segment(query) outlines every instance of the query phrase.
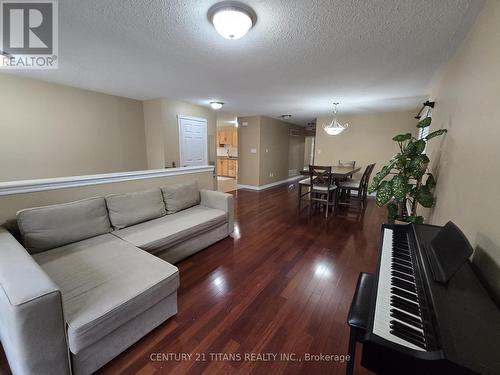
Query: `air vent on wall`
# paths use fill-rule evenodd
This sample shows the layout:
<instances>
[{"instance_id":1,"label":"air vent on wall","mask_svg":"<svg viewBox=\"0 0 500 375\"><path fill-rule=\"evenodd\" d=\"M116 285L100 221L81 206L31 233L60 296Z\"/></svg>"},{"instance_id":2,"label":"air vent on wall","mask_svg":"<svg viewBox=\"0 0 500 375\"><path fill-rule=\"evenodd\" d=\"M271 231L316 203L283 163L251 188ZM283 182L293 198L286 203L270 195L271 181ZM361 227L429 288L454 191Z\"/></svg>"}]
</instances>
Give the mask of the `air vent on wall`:
<instances>
[{"instance_id":1,"label":"air vent on wall","mask_svg":"<svg viewBox=\"0 0 500 375\"><path fill-rule=\"evenodd\" d=\"M300 131L296 129L290 129L290 131L289 135L293 137L297 137L300 136Z\"/></svg>"}]
</instances>

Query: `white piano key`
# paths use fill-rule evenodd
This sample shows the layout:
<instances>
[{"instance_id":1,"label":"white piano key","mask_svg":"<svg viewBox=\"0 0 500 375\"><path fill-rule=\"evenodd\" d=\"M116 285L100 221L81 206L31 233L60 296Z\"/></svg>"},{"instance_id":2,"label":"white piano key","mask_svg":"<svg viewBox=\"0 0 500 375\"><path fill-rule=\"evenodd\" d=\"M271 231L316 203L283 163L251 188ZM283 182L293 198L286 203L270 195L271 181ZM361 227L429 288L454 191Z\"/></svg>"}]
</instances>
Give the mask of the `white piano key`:
<instances>
[{"instance_id":1,"label":"white piano key","mask_svg":"<svg viewBox=\"0 0 500 375\"><path fill-rule=\"evenodd\" d=\"M390 333L390 320L397 320L390 316L391 302L390 304L391 292L392 249L393 241L393 230L385 227L383 235L382 250L379 274L374 320L373 329L373 334L390 341L408 348L420 351L424 351L426 350L417 346Z\"/></svg>"}]
</instances>

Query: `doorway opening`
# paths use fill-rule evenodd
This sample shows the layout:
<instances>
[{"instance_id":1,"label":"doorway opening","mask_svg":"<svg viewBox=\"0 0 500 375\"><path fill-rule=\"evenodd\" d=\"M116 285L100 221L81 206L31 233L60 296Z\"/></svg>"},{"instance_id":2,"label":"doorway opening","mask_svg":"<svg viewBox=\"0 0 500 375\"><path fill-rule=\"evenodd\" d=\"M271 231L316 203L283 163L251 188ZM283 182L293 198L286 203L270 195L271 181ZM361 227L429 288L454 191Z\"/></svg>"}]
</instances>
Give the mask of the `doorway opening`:
<instances>
[{"instance_id":1,"label":"doorway opening","mask_svg":"<svg viewBox=\"0 0 500 375\"><path fill-rule=\"evenodd\" d=\"M238 182L238 124L235 116L219 116L217 120L217 185L218 191L228 192L237 190Z\"/></svg>"}]
</instances>

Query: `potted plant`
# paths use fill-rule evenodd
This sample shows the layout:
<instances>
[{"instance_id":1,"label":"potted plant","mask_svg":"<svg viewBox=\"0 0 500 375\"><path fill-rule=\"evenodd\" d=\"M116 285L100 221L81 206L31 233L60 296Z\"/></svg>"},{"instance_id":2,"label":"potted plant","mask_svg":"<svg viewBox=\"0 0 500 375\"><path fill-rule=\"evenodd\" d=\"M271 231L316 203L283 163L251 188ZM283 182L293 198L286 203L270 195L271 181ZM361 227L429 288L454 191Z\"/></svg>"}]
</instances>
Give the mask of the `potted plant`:
<instances>
[{"instance_id":1,"label":"potted plant","mask_svg":"<svg viewBox=\"0 0 500 375\"><path fill-rule=\"evenodd\" d=\"M422 223L424 218L416 213L418 204L430 209L434 203L434 197L432 192L436 184L434 177L431 173L426 173L427 168L430 160L424 152L428 141L446 133L445 128L432 132L422 139L417 139L410 133L396 135L393 139L399 145L399 151L375 176L369 187L369 193L376 192L376 204L381 207L387 204L388 212L388 222L393 223L397 220L411 223ZM417 128L422 129L430 126L432 119L428 117L417 123Z\"/></svg>"}]
</instances>

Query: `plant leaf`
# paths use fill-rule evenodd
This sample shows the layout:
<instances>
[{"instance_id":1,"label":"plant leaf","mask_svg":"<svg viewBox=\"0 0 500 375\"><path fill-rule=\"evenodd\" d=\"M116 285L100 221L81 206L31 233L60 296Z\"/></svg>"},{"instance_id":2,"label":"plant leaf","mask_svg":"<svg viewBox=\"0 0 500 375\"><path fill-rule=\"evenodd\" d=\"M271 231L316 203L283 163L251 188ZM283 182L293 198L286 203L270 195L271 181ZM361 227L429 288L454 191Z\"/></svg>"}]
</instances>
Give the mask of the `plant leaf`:
<instances>
[{"instance_id":1,"label":"plant leaf","mask_svg":"<svg viewBox=\"0 0 500 375\"><path fill-rule=\"evenodd\" d=\"M423 224L424 219L423 216L411 215L407 217L407 221L411 223L419 224Z\"/></svg>"},{"instance_id":2,"label":"plant leaf","mask_svg":"<svg viewBox=\"0 0 500 375\"><path fill-rule=\"evenodd\" d=\"M421 139L416 141L410 142L407 146L405 150L405 155L411 157L411 156L420 154L425 150L426 142L425 140Z\"/></svg>"},{"instance_id":3,"label":"plant leaf","mask_svg":"<svg viewBox=\"0 0 500 375\"><path fill-rule=\"evenodd\" d=\"M372 193L378 190L379 186L382 181L391 171L398 160L398 156L401 154L397 154L390 160L388 165L384 166L374 177L369 187L368 192Z\"/></svg>"},{"instance_id":4,"label":"plant leaf","mask_svg":"<svg viewBox=\"0 0 500 375\"><path fill-rule=\"evenodd\" d=\"M407 195L409 191L408 182L408 178L401 174L399 174L392 178L392 188L394 197L397 202L402 202Z\"/></svg>"},{"instance_id":5,"label":"plant leaf","mask_svg":"<svg viewBox=\"0 0 500 375\"><path fill-rule=\"evenodd\" d=\"M418 203L422 205L423 207L430 208L434 203L434 198L431 191L427 186L424 185L419 187L415 193L415 199L417 199Z\"/></svg>"},{"instance_id":6,"label":"plant leaf","mask_svg":"<svg viewBox=\"0 0 500 375\"><path fill-rule=\"evenodd\" d=\"M431 117L426 117L418 122L417 127L418 128L425 128L431 125L432 119Z\"/></svg>"},{"instance_id":7,"label":"plant leaf","mask_svg":"<svg viewBox=\"0 0 500 375\"><path fill-rule=\"evenodd\" d=\"M393 195L392 188L392 181L383 180L380 184L377 190L376 199L376 204L380 207L386 204L391 200Z\"/></svg>"},{"instance_id":8,"label":"plant leaf","mask_svg":"<svg viewBox=\"0 0 500 375\"><path fill-rule=\"evenodd\" d=\"M407 140L411 139L412 135L411 133L408 133L404 134L400 134L393 137L392 140L398 142L403 142Z\"/></svg>"},{"instance_id":9,"label":"plant leaf","mask_svg":"<svg viewBox=\"0 0 500 375\"><path fill-rule=\"evenodd\" d=\"M387 205L388 213L388 222L390 223L394 223L396 218L397 218L398 212L398 205L394 203L390 203Z\"/></svg>"},{"instance_id":10,"label":"plant leaf","mask_svg":"<svg viewBox=\"0 0 500 375\"><path fill-rule=\"evenodd\" d=\"M429 172L425 185L429 190L431 190L436 186L436 182L434 176L430 173Z\"/></svg>"},{"instance_id":11,"label":"plant leaf","mask_svg":"<svg viewBox=\"0 0 500 375\"><path fill-rule=\"evenodd\" d=\"M430 160L429 159L425 154L419 154L411 159L409 168L411 173L416 180L420 180L420 179L423 175L424 174Z\"/></svg>"},{"instance_id":12,"label":"plant leaf","mask_svg":"<svg viewBox=\"0 0 500 375\"><path fill-rule=\"evenodd\" d=\"M426 142L427 141L435 137L440 136L448 132L447 131L446 129L440 129L433 132L432 132L425 137Z\"/></svg>"},{"instance_id":13,"label":"plant leaf","mask_svg":"<svg viewBox=\"0 0 500 375\"><path fill-rule=\"evenodd\" d=\"M426 146L426 142L422 139L421 139L415 142L415 148L414 153L416 154L420 154L424 151Z\"/></svg>"}]
</instances>

